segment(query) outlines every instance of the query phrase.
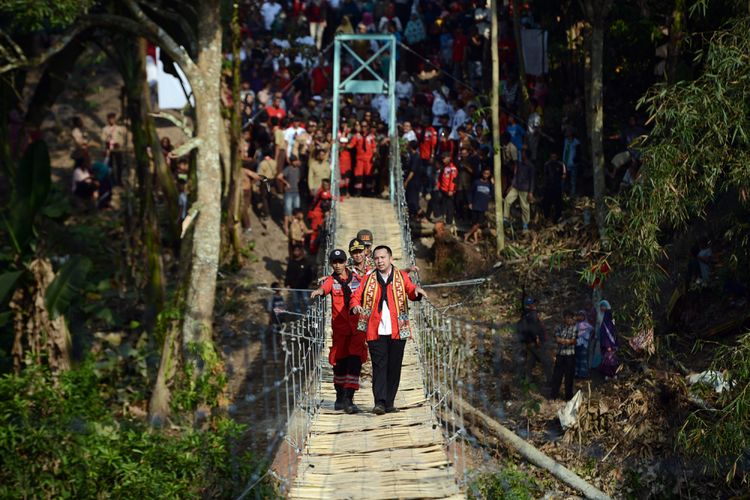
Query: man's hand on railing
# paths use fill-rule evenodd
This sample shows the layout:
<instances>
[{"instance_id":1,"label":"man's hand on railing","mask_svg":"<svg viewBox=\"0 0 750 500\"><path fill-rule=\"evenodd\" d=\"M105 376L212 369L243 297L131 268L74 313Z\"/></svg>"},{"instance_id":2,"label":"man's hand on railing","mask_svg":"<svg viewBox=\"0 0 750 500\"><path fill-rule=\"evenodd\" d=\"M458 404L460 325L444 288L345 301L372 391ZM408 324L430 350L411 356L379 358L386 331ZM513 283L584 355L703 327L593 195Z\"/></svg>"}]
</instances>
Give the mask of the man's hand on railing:
<instances>
[{"instance_id":1,"label":"man's hand on railing","mask_svg":"<svg viewBox=\"0 0 750 500\"><path fill-rule=\"evenodd\" d=\"M416 295L421 298L428 298L428 296L425 291L421 287L417 287L415 290Z\"/></svg>"}]
</instances>

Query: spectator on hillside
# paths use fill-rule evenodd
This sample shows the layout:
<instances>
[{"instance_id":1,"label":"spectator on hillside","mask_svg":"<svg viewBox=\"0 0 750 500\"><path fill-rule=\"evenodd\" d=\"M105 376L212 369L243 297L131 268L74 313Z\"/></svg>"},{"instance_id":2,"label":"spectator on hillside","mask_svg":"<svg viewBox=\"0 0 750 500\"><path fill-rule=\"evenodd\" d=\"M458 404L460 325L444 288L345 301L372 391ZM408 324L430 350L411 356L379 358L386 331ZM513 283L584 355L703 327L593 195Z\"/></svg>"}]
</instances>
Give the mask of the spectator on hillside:
<instances>
[{"instance_id":1,"label":"spectator on hillside","mask_svg":"<svg viewBox=\"0 0 750 500\"><path fill-rule=\"evenodd\" d=\"M72 192L77 198L88 201L97 198L97 182L92 174L87 160L84 157L80 156L74 159L75 163L72 179Z\"/></svg>"},{"instance_id":2,"label":"spectator on hillside","mask_svg":"<svg viewBox=\"0 0 750 500\"><path fill-rule=\"evenodd\" d=\"M124 127L117 123L117 117L115 113L109 113L107 116L107 124L102 128L101 137L106 153L107 163L111 170L113 182L117 185L122 185L123 161L123 148L126 142L126 137L127 133Z\"/></svg>"},{"instance_id":3,"label":"spectator on hillside","mask_svg":"<svg viewBox=\"0 0 750 500\"><path fill-rule=\"evenodd\" d=\"M522 229L524 233L528 232L528 226L530 219L530 205L533 201L533 196L535 177L535 169L533 164L528 161L526 150L522 150L522 161L515 166L514 172L514 176L511 187L506 196L504 207L504 222L506 227L510 227L510 213L512 205L518 200L520 204L522 215Z\"/></svg>"},{"instance_id":4,"label":"spectator on hillside","mask_svg":"<svg viewBox=\"0 0 750 500\"><path fill-rule=\"evenodd\" d=\"M90 162L89 147L89 138L88 133L83 123L82 119L78 116L71 117L71 125L70 133L72 141L72 151L71 156L74 160L78 157L84 158L86 162Z\"/></svg>"},{"instance_id":5,"label":"spectator on hillside","mask_svg":"<svg viewBox=\"0 0 750 500\"><path fill-rule=\"evenodd\" d=\"M470 220L471 228L464 236L464 241L468 242L470 238L476 244L481 238L482 230L482 226L486 219L486 213L493 196L492 172L488 169L482 170L481 178L474 181L472 187L469 207L470 211Z\"/></svg>"},{"instance_id":6,"label":"spectator on hillside","mask_svg":"<svg viewBox=\"0 0 750 500\"><path fill-rule=\"evenodd\" d=\"M300 208L300 197L299 186L302 173L300 168L302 164L296 156L291 156L289 165L284 168L282 172L278 174L278 178L284 186L284 217L283 228L284 234L289 234L289 226L294 208Z\"/></svg>"},{"instance_id":7,"label":"spectator on hillside","mask_svg":"<svg viewBox=\"0 0 750 500\"><path fill-rule=\"evenodd\" d=\"M564 164L558 160L557 153L550 153L549 161L544 166L544 196L542 205L544 216L552 222L557 224L562 213L562 207L563 203L562 194L562 187L567 175L566 169Z\"/></svg>"},{"instance_id":8,"label":"spectator on hillside","mask_svg":"<svg viewBox=\"0 0 750 500\"><path fill-rule=\"evenodd\" d=\"M315 270L307 257L303 246L299 245L295 245L292 249L292 254L288 261L285 280L285 286L293 289L291 293L291 307L294 312L300 314L304 312L309 294L307 290L315 277Z\"/></svg>"},{"instance_id":9,"label":"spectator on hillside","mask_svg":"<svg viewBox=\"0 0 750 500\"><path fill-rule=\"evenodd\" d=\"M567 176L569 184L569 191L571 198L575 198L576 194L577 172L578 168L577 157L577 149L580 144L579 140L575 137L573 127L568 127L565 133L565 137L563 143L563 152L562 161L566 168L568 174Z\"/></svg>"}]
</instances>

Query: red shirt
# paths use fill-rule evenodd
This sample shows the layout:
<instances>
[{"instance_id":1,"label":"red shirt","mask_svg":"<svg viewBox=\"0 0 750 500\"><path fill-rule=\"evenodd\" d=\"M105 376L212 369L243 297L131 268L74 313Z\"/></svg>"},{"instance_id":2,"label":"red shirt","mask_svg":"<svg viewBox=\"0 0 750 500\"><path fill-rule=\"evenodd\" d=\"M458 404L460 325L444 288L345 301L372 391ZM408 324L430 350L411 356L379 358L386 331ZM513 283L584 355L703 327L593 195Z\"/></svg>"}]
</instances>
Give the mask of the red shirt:
<instances>
[{"instance_id":1,"label":"red shirt","mask_svg":"<svg viewBox=\"0 0 750 500\"><path fill-rule=\"evenodd\" d=\"M431 126L426 126L421 137L421 141L419 146L420 158L424 160L429 160L431 159L438 141L437 134L436 130Z\"/></svg>"},{"instance_id":2,"label":"red shirt","mask_svg":"<svg viewBox=\"0 0 750 500\"><path fill-rule=\"evenodd\" d=\"M378 331L381 320L382 312L378 310L377 305L379 302L383 291L379 283L375 288L374 304L375 304L367 322L366 337L367 341L377 340L379 336ZM393 290L393 285L392 280L386 286L386 298L391 318L392 333L391 338L396 339L400 339L398 324L398 319L396 313L396 302ZM391 272L400 272L403 278L405 291L408 299L413 301L418 300L416 292L416 286L411 280L407 272L393 268ZM365 279L359 287L349 303L351 308L362 305L365 286Z\"/></svg>"},{"instance_id":3,"label":"red shirt","mask_svg":"<svg viewBox=\"0 0 750 500\"><path fill-rule=\"evenodd\" d=\"M283 119L286 115L286 111L279 107L274 107L270 105L266 107L266 111L268 115L269 119L269 120L275 116L279 119L279 121Z\"/></svg>"},{"instance_id":4,"label":"red shirt","mask_svg":"<svg viewBox=\"0 0 750 500\"><path fill-rule=\"evenodd\" d=\"M456 190L456 179L458 175L458 170L452 162L451 164L442 168L439 175L438 182L438 187L442 192L449 193L454 193Z\"/></svg>"},{"instance_id":5,"label":"red shirt","mask_svg":"<svg viewBox=\"0 0 750 500\"><path fill-rule=\"evenodd\" d=\"M374 155L375 151L376 142L374 134L370 133L367 136L363 137L360 135L356 145L357 151L357 160L367 161L371 161Z\"/></svg>"},{"instance_id":6,"label":"red shirt","mask_svg":"<svg viewBox=\"0 0 750 500\"><path fill-rule=\"evenodd\" d=\"M463 62L465 55L465 51L468 45L468 38L464 35L458 35L454 37L453 45L452 58L452 62Z\"/></svg>"},{"instance_id":7,"label":"red shirt","mask_svg":"<svg viewBox=\"0 0 750 500\"><path fill-rule=\"evenodd\" d=\"M320 67L322 66L316 66L311 72L311 78L312 82L311 89L314 95L318 95L323 93L329 85L329 80L331 69L329 66Z\"/></svg>"},{"instance_id":8,"label":"red shirt","mask_svg":"<svg viewBox=\"0 0 750 500\"><path fill-rule=\"evenodd\" d=\"M331 295L332 305L332 329L338 333L355 332L357 324L357 315L350 314L350 309L352 308L351 301L347 304L344 286L348 286L350 298L354 296L356 288L359 288L359 279L355 280L354 275L346 271L346 275L340 279L346 284L342 286L332 275L327 277L321 286L325 295ZM351 289L354 284L355 288Z\"/></svg>"}]
</instances>

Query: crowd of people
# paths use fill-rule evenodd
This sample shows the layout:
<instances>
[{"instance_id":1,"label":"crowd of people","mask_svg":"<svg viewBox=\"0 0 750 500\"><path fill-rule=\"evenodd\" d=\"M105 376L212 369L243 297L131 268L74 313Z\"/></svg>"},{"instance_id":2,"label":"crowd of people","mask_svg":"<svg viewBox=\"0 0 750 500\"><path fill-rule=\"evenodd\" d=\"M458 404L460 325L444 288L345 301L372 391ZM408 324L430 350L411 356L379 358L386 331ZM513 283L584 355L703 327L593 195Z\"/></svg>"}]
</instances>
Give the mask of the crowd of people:
<instances>
[{"instance_id":1,"label":"crowd of people","mask_svg":"<svg viewBox=\"0 0 750 500\"><path fill-rule=\"evenodd\" d=\"M308 298L304 293L316 279L315 256L325 241L325 222L333 201L331 158L334 143L338 148L338 200L345 203L348 197L381 196L389 189L391 143L388 98L381 94L346 94L341 103L337 137L332 136L333 37L340 33L384 33L394 35L399 45L396 53L385 52L372 64L381 77L387 77L393 56L396 60L397 129L405 195L411 220L443 221L452 233L477 244L486 230L486 215L499 188L503 202L494 208L502 213L506 229L532 230L532 216L539 197L540 216L533 220L558 222L567 203L582 192L580 139L584 113L580 94L564 98L560 128L553 132L543 126L549 90L544 76L526 78L527 92L521 92L508 12L501 13L501 110L491 113L487 99L490 88L490 12L486 1L410 0L375 2L364 0L265 1L241 3L242 44L240 52L242 141L239 147L243 165L241 223L247 234L252 232L251 211L255 211L264 228L274 218L288 239L288 268L284 286L294 289L290 311L301 313ZM102 153L93 162L82 123L76 118L71 126L76 163L72 192L79 198L106 200L111 197L111 186L122 182L122 149L127 133L112 114L101 133ZM643 130L632 120L622 133L610 138L624 141L625 154L613 160L610 176L626 187L637 181L639 154L631 143ZM177 180L181 219L187 214L188 160L173 156L174 145L164 136L161 151ZM342 50L341 73L345 78L381 48L379 42L359 40L351 43L351 52ZM222 81L222 104L232 107L231 73L227 70ZM501 186L497 186L493 171L493 155L502 157ZM501 143L493 147L491 126L500 127ZM530 12L522 12L524 25L534 25ZM357 78L374 79L367 70Z\"/></svg>"}]
</instances>

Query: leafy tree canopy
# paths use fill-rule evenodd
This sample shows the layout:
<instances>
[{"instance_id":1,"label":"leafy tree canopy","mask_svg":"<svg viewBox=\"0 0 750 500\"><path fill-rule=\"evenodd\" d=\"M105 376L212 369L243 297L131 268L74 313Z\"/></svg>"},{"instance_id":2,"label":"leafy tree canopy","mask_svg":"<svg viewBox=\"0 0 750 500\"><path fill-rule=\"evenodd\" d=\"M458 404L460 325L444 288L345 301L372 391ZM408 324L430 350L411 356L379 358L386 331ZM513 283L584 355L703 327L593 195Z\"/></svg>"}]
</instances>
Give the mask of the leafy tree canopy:
<instances>
[{"instance_id":1,"label":"leafy tree canopy","mask_svg":"<svg viewBox=\"0 0 750 500\"><path fill-rule=\"evenodd\" d=\"M635 325L648 328L653 323L651 306L660 293L659 280L665 274L658 265L665 252L664 243L674 232L684 230L694 218L703 217L711 204L723 197L734 196L742 206L747 203L750 190L750 80L750 18L744 17L730 23L727 27L713 34L706 49L697 52L696 63L702 67L701 75L694 80L657 85L641 100L640 105L647 109L653 129L644 143L641 179L623 200L611 200L611 210L609 218L610 236L624 264L632 273ZM746 234L732 236L738 242L746 241Z\"/></svg>"},{"instance_id":2,"label":"leafy tree canopy","mask_svg":"<svg viewBox=\"0 0 750 500\"><path fill-rule=\"evenodd\" d=\"M78 16L85 14L92 5L95 0L0 0L0 25L3 29L12 33L25 33L48 29L54 29L64 27L71 24Z\"/></svg>"}]
</instances>

